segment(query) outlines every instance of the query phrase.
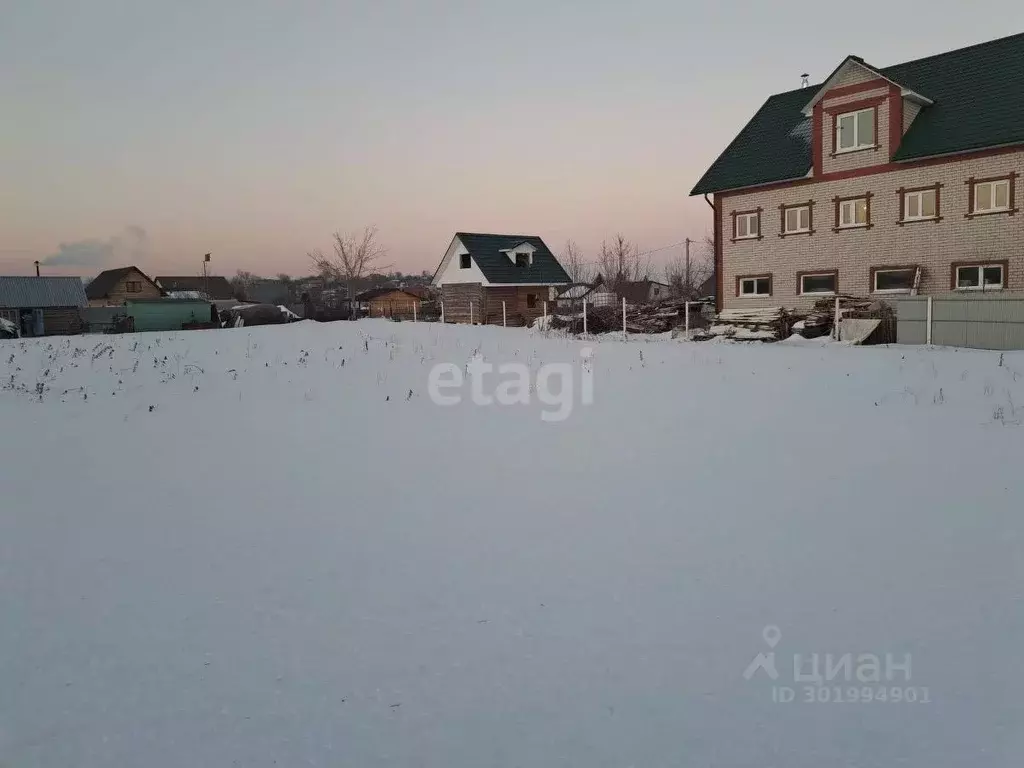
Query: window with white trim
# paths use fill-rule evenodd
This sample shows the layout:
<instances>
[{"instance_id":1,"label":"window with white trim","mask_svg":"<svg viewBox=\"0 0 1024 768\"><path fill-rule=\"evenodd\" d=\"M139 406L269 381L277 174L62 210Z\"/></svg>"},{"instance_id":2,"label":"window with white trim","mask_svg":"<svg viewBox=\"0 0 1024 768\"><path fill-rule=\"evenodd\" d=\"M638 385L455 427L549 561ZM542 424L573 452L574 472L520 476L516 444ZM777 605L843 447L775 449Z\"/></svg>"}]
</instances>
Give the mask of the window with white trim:
<instances>
[{"instance_id":1,"label":"window with white trim","mask_svg":"<svg viewBox=\"0 0 1024 768\"><path fill-rule=\"evenodd\" d=\"M784 220L784 233L789 234L806 232L810 231L810 206L802 206L800 207L786 208Z\"/></svg>"},{"instance_id":2,"label":"window with white trim","mask_svg":"<svg viewBox=\"0 0 1024 768\"><path fill-rule=\"evenodd\" d=\"M931 219L937 217L936 194L936 189L908 192L904 193L904 221Z\"/></svg>"},{"instance_id":3,"label":"window with white trim","mask_svg":"<svg viewBox=\"0 0 1024 768\"><path fill-rule=\"evenodd\" d=\"M1004 211L1009 209L1010 193L1010 179L1001 179L995 181L983 182L974 184L974 202L973 213L980 213Z\"/></svg>"},{"instance_id":4,"label":"window with white trim","mask_svg":"<svg viewBox=\"0 0 1024 768\"><path fill-rule=\"evenodd\" d=\"M873 148L875 144L875 107L838 115L836 119L836 153L868 148Z\"/></svg>"},{"instance_id":5,"label":"window with white trim","mask_svg":"<svg viewBox=\"0 0 1024 768\"><path fill-rule=\"evenodd\" d=\"M844 228L863 227L868 225L868 203L867 198L857 198L859 199L844 200L839 203L840 208L839 213L839 227Z\"/></svg>"},{"instance_id":6,"label":"window with white trim","mask_svg":"<svg viewBox=\"0 0 1024 768\"><path fill-rule=\"evenodd\" d=\"M801 295L814 294L835 294L837 287L837 272L828 272L826 273L813 273L800 275L800 291Z\"/></svg>"},{"instance_id":7,"label":"window with white trim","mask_svg":"<svg viewBox=\"0 0 1024 768\"><path fill-rule=\"evenodd\" d=\"M752 212L750 213L741 213L736 215L735 234L735 239L757 238L760 234L759 221L759 212Z\"/></svg>"},{"instance_id":8,"label":"window with white trim","mask_svg":"<svg viewBox=\"0 0 1024 768\"><path fill-rule=\"evenodd\" d=\"M741 278L739 282L739 296L744 297L771 296L771 278L767 276L757 277Z\"/></svg>"},{"instance_id":9,"label":"window with white trim","mask_svg":"<svg viewBox=\"0 0 1024 768\"><path fill-rule=\"evenodd\" d=\"M877 269L873 273L872 291L876 293L908 293L913 289L916 271L914 267L895 269Z\"/></svg>"},{"instance_id":10,"label":"window with white trim","mask_svg":"<svg viewBox=\"0 0 1024 768\"><path fill-rule=\"evenodd\" d=\"M1004 286L1005 277L1003 264L989 264L981 265L957 266L956 271L956 290L1001 290Z\"/></svg>"}]
</instances>

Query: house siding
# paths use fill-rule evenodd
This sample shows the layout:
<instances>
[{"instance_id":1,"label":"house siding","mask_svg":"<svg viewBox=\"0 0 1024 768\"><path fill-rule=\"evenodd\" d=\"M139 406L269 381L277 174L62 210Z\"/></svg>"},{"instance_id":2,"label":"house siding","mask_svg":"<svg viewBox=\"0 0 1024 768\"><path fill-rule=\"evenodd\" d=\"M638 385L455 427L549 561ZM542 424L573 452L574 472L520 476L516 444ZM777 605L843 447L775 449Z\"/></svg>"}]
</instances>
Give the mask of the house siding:
<instances>
[{"instance_id":1,"label":"house siding","mask_svg":"<svg viewBox=\"0 0 1024 768\"><path fill-rule=\"evenodd\" d=\"M470 252L457 236L451 244L442 261L443 268L434 281L434 285L442 287L449 285L461 285L469 283L476 283L485 285L489 282L479 267L475 259L471 259L469 268L464 269L460 267L460 257Z\"/></svg>"},{"instance_id":2,"label":"house siding","mask_svg":"<svg viewBox=\"0 0 1024 768\"><path fill-rule=\"evenodd\" d=\"M863 296L869 295L872 266L918 265L922 268L920 294L949 293L951 268L954 262L1008 261L1008 274L1004 277L1008 291L1024 291L1024 214L994 214L967 219L969 192L968 179L1024 174L1024 150L1014 152L883 172L830 181L808 182L718 196L716 229L722 232L721 307L781 306L807 309L818 297L797 295L797 272L838 270L838 291ZM940 183L940 220L897 225L900 214L899 188L923 187ZM871 192L871 228L834 232L834 198L861 196ZM814 234L780 237L780 205L804 202L814 200ZM762 209L762 239L732 242L732 211ZM771 273L773 277L773 296L762 298L740 298L736 296L736 276ZM1018 178L1016 204L1019 208L1024 191Z\"/></svg>"},{"instance_id":3,"label":"house siding","mask_svg":"<svg viewBox=\"0 0 1024 768\"><path fill-rule=\"evenodd\" d=\"M441 297L445 322L454 323L469 323L472 317L473 322L480 322L480 314L483 308L484 293L483 288L479 283L468 283L458 284L448 283L441 286ZM471 302L473 307L471 312Z\"/></svg>"},{"instance_id":4,"label":"house siding","mask_svg":"<svg viewBox=\"0 0 1024 768\"><path fill-rule=\"evenodd\" d=\"M529 325L544 314L544 303L549 301L549 312L551 307L551 289L547 286L515 286L485 287L473 283L469 284L448 284L441 287L445 322L470 323L470 301L473 305L472 319L474 323L483 324L501 325L503 321L503 301L507 326L518 326ZM529 307L529 294L535 295L535 307Z\"/></svg>"},{"instance_id":5,"label":"house siding","mask_svg":"<svg viewBox=\"0 0 1024 768\"><path fill-rule=\"evenodd\" d=\"M161 294L159 289L140 273L134 272L123 277L110 289L105 297L89 300L89 306L99 307L104 306L122 306L127 299L138 299L159 298ZM127 282L137 282L141 284L141 292L127 292Z\"/></svg>"},{"instance_id":6,"label":"house siding","mask_svg":"<svg viewBox=\"0 0 1024 768\"><path fill-rule=\"evenodd\" d=\"M538 318L544 314L544 301L550 301L550 289L545 286L532 286L528 287L519 286L515 287L490 288L486 289L487 307L487 322L493 324L502 324L502 302L505 302L506 325L513 326L530 325ZM528 297L532 294L535 298L535 307L529 307Z\"/></svg>"},{"instance_id":7,"label":"house siding","mask_svg":"<svg viewBox=\"0 0 1024 768\"><path fill-rule=\"evenodd\" d=\"M903 120L902 131L904 135L910 127L913 121L921 110L921 106L906 99L903 99Z\"/></svg>"}]
</instances>

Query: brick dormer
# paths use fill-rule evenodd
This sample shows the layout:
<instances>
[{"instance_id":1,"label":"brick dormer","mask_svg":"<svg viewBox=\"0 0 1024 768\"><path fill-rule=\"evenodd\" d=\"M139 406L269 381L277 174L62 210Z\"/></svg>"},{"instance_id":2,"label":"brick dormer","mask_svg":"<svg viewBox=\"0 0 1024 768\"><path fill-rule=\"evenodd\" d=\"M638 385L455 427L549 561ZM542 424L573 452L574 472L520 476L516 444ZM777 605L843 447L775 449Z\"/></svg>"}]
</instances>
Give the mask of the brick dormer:
<instances>
[{"instance_id":1,"label":"brick dormer","mask_svg":"<svg viewBox=\"0 0 1024 768\"><path fill-rule=\"evenodd\" d=\"M889 163L899 146L902 137L921 108L932 103L929 99L889 79L857 57L847 57L819 89L803 111L805 115L812 118L812 176L845 172Z\"/></svg>"}]
</instances>

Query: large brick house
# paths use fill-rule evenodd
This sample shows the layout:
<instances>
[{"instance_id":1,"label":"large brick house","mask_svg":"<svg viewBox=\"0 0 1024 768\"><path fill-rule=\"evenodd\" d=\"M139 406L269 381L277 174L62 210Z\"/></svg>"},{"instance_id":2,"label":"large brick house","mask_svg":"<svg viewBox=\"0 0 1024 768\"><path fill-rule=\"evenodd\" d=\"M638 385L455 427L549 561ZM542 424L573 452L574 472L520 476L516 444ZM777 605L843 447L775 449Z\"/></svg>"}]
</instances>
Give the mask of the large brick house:
<instances>
[{"instance_id":1,"label":"large brick house","mask_svg":"<svg viewBox=\"0 0 1024 768\"><path fill-rule=\"evenodd\" d=\"M880 297L911 293L1024 290L1024 216L1019 215L1018 182L1024 169L1024 93L1020 75L1024 54L1023 34L885 68L878 68L849 55L822 84L771 96L696 185L691 194L701 194L713 205L718 308L773 306L806 308L816 299L836 292Z\"/></svg>"},{"instance_id":2,"label":"large brick house","mask_svg":"<svg viewBox=\"0 0 1024 768\"><path fill-rule=\"evenodd\" d=\"M432 279L432 284L439 288L446 322L466 322L491 324L528 325L543 314L545 303L555 299L558 289L569 285L571 281L564 269L539 236L466 233L458 232L453 238Z\"/></svg>"}]
</instances>

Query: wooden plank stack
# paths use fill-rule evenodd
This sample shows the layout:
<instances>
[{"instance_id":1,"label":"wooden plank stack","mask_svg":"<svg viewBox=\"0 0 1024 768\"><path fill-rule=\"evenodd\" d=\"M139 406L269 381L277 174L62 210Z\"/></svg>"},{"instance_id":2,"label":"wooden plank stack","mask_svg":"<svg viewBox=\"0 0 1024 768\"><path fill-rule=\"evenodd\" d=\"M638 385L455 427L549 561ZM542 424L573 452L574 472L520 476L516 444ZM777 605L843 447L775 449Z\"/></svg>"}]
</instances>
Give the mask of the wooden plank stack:
<instances>
[{"instance_id":1,"label":"wooden plank stack","mask_svg":"<svg viewBox=\"0 0 1024 768\"><path fill-rule=\"evenodd\" d=\"M739 340L751 340L774 341L786 338L789 334L791 319L783 307L770 307L768 308L732 309L724 310L718 314L715 320L707 331L695 337L701 339L716 337L724 337Z\"/></svg>"}]
</instances>

